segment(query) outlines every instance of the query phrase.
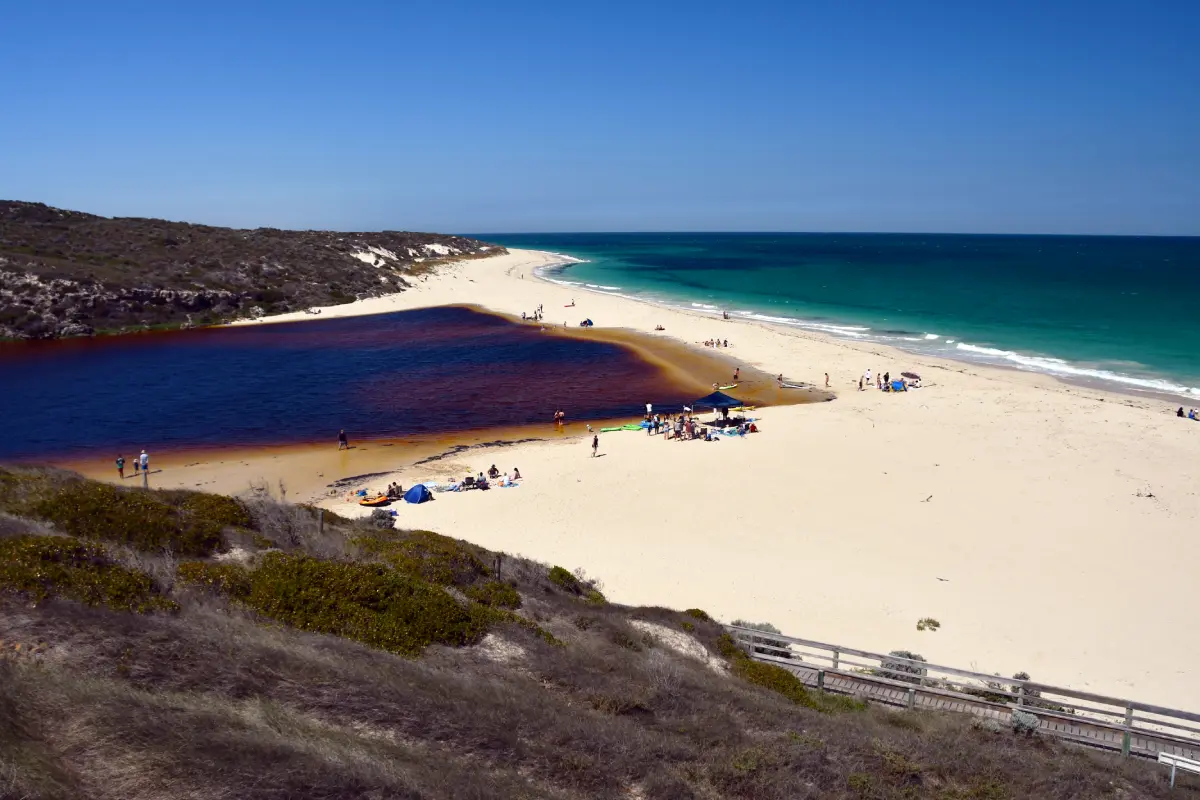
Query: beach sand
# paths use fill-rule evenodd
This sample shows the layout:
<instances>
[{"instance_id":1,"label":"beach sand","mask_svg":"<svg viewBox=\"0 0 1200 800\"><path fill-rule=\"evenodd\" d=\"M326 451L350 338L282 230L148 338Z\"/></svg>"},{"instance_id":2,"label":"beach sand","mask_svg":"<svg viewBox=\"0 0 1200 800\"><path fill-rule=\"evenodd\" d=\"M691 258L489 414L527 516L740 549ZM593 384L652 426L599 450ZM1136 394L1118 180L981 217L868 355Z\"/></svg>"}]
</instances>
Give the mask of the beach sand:
<instances>
[{"instance_id":1,"label":"beach sand","mask_svg":"<svg viewBox=\"0 0 1200 800\"><path fill-rule=\"evenodd\" d=\"M913 650L933 662L1007 675L1023 670L1040 682L1200 710L1200 689L1192 675L1200 646L1190 637L1199 595L1195 573L1200 561L1200 424L1177 419L1167 402L1066 385L1046 376L944 361L787 328L663 307L537 280L532 271L556 262L555 255L515 250L504 256L464 262L422 279L407 293L324 309L323 317L376 313L452 303L472 303L510 316L545 304L547 322L572 325L587 316L600 328L625 328L692 344L720 335L738 364L820 385L827 371L839 398L832 402L769 408L756 412L762 433L718 443L672 442L634 432L601 434L599 459L580 425L551 440L463 451L412 467L414 453L373 446L356 455L310 448L239 454L223 464L175 465L153 478L157 483L235 492L253 479L286 480L295 500L313 496L340 514L366 513L323 487L336 478L386 471L361 482L363 487L457 477L489 468L521 468L520 488L441 495L432 504L396 506L400 526L429 529L572 569L582 567L616 602L703 608L718 618L771 622L787 634L874 651ZM856 390L865 369L920 372L926 387L900 394ZM939 632L917 632L916 621L927 616L941 621Z\"/></svg>"}]
</instances>

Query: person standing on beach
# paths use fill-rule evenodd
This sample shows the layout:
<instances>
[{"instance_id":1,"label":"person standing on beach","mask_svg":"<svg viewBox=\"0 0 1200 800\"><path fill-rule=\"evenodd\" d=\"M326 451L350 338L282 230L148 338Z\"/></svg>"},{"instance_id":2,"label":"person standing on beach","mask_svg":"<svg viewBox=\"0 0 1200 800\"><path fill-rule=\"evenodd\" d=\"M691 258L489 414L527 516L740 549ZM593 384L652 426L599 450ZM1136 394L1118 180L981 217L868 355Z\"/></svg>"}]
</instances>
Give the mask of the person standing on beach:
<instances>
[{"instance_id":1,"label":"person standing on beach","mask_svg":"<svg viewBox=\"0 0 1200 800\"><path fill-rule=\"evenodd\" d=\"M115 461L118 472L121 479L124 479L124 472L125 460L122 455L118 455Z\"/></svg>"},{"instance_id":2,"label":"person standing on beach","mask_svg":"<svg viewBox=\"0 0 1200 800\"><path fill-rule=\"evenodd\" d=\"M143 449L140 454L139 459L141 470L144 474L149 472L149 457L146 451Z\"/></svg>"},{"instance_id":3,"label":"person standing on beach","mask_svg":"<svg viewBox=\"0 0 1200 800\"><path fill-rule=\"evenodd\" d=\"M825 381L825 388L830 388L830 378L828 372L824 373Z\"/></svg>"},{"instance_id":4,"label":"person standing on beach","mask_svg":"<svg viewBox=\"0 0 1200 800\"><path fill-rule=\"evenodd\" d=\"M338 436L338 450L349 449L348 438L344 429L340 429Z\"/></svg>"},{"instance_id":5,"label":"person standing on beach","mask_svg":"<svg viewBox=\"0 0 1200 800\"><path fill-rule=\"evenodd\" d=\"M598 452L598 446L599 444L598 439L598 435L594 435L592 445L592 457L596 457Z\"/></svg>"}]
</instances>

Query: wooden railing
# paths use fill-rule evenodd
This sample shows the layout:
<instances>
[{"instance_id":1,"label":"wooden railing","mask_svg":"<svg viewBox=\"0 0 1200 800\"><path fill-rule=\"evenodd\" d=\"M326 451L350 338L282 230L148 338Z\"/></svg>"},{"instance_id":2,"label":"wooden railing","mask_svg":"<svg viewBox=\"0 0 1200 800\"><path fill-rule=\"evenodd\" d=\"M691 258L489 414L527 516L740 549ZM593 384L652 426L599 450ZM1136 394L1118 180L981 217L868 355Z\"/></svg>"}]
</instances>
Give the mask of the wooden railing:
<instances>
[{"instance_id":1,"label":"wooden railing","mask_svg":"<svg viewBox=\"0 0 1200 800\"><path fill-rule=\"evenodd\" d=\"M883 704L903 708L967 712L1010 724L1014 711L1035 715L1039 731L1088 746L1154 759L1162 752L1200 760L1200 714L1013 678L1009 678L736 626L726 626L731 635L754 659L786 668L808 685L829 692L852 695Z\"/></svg>"}]
</instances>

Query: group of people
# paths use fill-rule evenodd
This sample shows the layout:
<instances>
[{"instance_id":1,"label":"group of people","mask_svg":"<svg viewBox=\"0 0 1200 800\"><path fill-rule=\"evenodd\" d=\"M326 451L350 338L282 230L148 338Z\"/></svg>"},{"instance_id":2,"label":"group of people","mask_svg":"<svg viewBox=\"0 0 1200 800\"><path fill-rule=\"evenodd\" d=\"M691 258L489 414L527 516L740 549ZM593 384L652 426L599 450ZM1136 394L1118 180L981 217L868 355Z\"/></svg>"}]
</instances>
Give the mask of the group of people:
<instances>
[{"instance_id":1,"label":"group of people","mask_svg":"<svg viewBox=\"0 0 1200 800\"><path fill-rule=\"evenodd\" d=\"M719 348L724 347L726 348L730 346L727 339L724 340L720 339L711 339L704 342L704 346L709 347L717 347Z\"/></svg>"},{"instance_id":2,"label":"group of people","mask_svg":"<svg viewBox=\"0 0 1200 800\"><path fill-rule=\"evenodd\" d=\"M523 321L528 321L541 322L543 317L543 305L539 304L536 309L532 314L527 314L526 312L522 311L521 317Z\"/></svg>"},{"instance_id":3,"label":"group of people","mask_svg":"<svg viewBox=\"0 0 1200 800\"><path fill-rule=\"evenodd\" d=\"M494 463L489 469L487 473L488 478L494 480L498 479L510 481L514 481L522 479L518 468L514 467L511 473L503 475ZM480 477L483 477L481 473Z\"/></svg>"},{"instance_id":4,"label":"group of people","mask_svg":"<svg viewBox=\"0 0 1200 800\"><path fill-rule=\"evenodd\" d=\"M919 376L911 380L902 375L898 380L899 386L895 386L888 371L884 373L875 375L875 381L879 390L884 391L907 391L911 388L921 388ZM869 367L859 381L859 390L862 391L869 388L872 381L872 372ZM830 385L828 376L826 372L826 386Z\"/></svg>"},{"instance_id":5,"label":"group of people","mask_svg":"<svg viewBox=\"0 0 1200 800\"><path fill-rule=\"evenodd\" d=\"M559 425L565 423L565 411L560 409L555 411L553 416L554 424Z\"/></svg>"},{"instance_id":6,"label":"group of people","mask_svg":"<svg viewBox=\"0 0 1200 800\"><path fill-rule=\"evenodd\" d=\"M1177 416L1181 418L1185 418L1195 421L1200 421L1200 412L1195 408L1190 408L1186 415L1182 406L1177 409Z\"/></svg>"},{"instance_id":7,"label":"group of people","mask_svg":"<svg viewBox=\"0 0 1200 800\"><path fill-rule=\"evenodd\" d=\"M398 500L403 498L404 491L401 485L393 481L387 488L385 494L389 500Z\"/></svg>"},{"instance_id":8,"label":"group of people","mask_svg":"<svg viewBox=\"0 0 1200 800\"><path fill-rule=\"evenodd\" d=\"M136 456L133 461L133 467L135 476L142 472L149 473L149 457L146 451L142 450L139 456ZM120 478L125 479L125 471L126 460L123 456L119 454L114 461Z\"/></svg>"}]
</instances>

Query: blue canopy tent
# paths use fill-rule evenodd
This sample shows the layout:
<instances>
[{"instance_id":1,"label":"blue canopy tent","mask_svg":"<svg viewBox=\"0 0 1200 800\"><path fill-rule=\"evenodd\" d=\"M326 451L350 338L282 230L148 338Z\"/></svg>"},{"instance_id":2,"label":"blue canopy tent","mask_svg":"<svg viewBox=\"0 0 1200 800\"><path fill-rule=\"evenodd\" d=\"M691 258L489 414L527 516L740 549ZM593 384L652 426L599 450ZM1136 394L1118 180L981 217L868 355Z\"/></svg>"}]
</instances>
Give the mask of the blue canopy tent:
<instances>
[{"instance_id":1,"label":"blue canopy tent","mask_svg":"<svg viewBox=\"0 0 1200 800\"><path fill-rule=\"evenodd\" d=\"M720 391L715 391L706 396L695 401L693 408L704 407L710 407L716 410L745 406L744 402Z\"/></svg>"},{"instance_id":2,"label":"blue canopy tent","mask_svg":"<svg viewBox=\"0 0 1200 800\"><path fill-rule=\"evenodd\" d=\"M422 484L416 484L407 491L404 495L404 500L409 503L417 504L432 500L433 496L428 487Z\"/></svg>"}]
</instances>

